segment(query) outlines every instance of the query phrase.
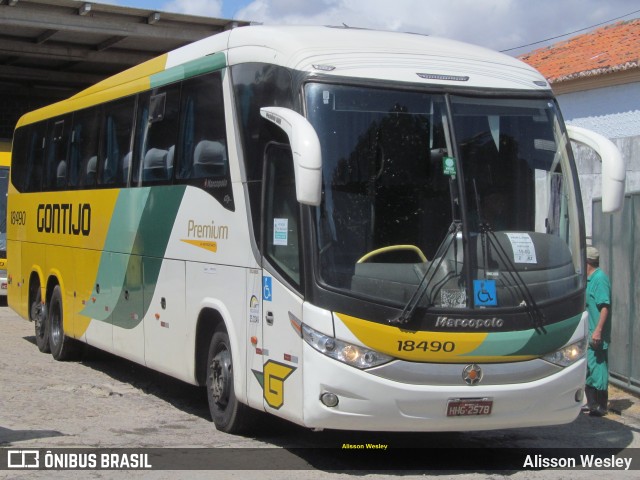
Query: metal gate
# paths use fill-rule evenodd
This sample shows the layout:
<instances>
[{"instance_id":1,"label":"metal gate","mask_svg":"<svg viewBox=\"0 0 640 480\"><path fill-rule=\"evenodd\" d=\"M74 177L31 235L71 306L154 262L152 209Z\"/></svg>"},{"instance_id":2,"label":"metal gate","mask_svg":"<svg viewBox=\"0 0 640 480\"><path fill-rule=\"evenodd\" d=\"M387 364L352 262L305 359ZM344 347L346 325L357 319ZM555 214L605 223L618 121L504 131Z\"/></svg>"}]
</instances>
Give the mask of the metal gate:
<instances>
[{"instance_id":1,"label":"metal gate","mask_svg":"<svg viewBox=\"0 0 640 480\"><path fill-rule=\"evenodd\" d=\"M601 200L595 198L592 203L592 244L600 250L600 265L612 281L612 339L609 352L609 366L612 383L625 387L640 394L640 318L638 314L640 303L640 191L625 194L623 211L615 214L603 214Z\"/></svg>"}]
</instances>

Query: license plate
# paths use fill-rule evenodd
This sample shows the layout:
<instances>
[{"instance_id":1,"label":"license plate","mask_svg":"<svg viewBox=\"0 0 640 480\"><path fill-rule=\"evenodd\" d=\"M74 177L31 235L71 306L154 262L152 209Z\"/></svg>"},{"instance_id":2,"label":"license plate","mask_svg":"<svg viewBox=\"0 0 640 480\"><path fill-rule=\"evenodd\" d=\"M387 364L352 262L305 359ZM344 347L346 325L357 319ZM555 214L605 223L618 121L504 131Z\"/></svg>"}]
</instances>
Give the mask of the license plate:
<instances>
[{"instance_id":1,"label":"license plate","mask_svg":"<svg viewBox=\"0 0 640 480\"><path fill-rule=\"evenodd\" d=\"M467 416L490 415L492 411L493 400L486 398L482 398L480 399L449 399L447 405L447 416L451 417L454 416Z\"/></svg>"}]
</instances>

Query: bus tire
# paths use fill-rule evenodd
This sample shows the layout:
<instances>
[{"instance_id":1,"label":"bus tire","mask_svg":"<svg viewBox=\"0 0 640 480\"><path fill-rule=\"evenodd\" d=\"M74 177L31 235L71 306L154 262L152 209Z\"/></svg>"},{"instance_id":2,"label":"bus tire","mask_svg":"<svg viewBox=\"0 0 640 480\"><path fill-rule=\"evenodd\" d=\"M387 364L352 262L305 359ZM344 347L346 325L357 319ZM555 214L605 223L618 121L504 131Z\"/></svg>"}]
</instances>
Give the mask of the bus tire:
<instances>
[{"instance_id":1,"label":"bus tire","mask_svg":"<svg viewBox=\"0 0 640 480\"><path fill-rule=\"evenodd\" d=\"M53 290L51 296L48 309L49 331L49 343L52 356L59 361L71 360L77 358L80 352L79 343L73 339L65 335L64 330L64 317L61 291L59 285L56 285Z\"/></svg>"},{"instance_id":2,"label":"bus tire","mask_svg":"<svg viewBox=\"0 0 640 480\"><path fill-rule=\"evenodd\" d=\"M36 344L40 352L46 353L50 353L49 338L49 323L44 305L42 303L42 299L40 286L38 285L34 290L33 299L30 306L29 311L30 320L34 322L35 328L35 336Z\"/></svg>"},{"instance_id":3,"label":"bus tire","mask_svg":"<svg viewBox=\"0 0 640 480\"><path fill-rule=\"evenodd\" d=\"M207 363L206 381L207 398L212 419L218 431L235 434L247 431L250 418L252 414L252 409L238 401L235 395L233 381L233 365L229 338L227 332L222 329L217 329L212 336L209 348Z\"/></svg>"}]
</instances>

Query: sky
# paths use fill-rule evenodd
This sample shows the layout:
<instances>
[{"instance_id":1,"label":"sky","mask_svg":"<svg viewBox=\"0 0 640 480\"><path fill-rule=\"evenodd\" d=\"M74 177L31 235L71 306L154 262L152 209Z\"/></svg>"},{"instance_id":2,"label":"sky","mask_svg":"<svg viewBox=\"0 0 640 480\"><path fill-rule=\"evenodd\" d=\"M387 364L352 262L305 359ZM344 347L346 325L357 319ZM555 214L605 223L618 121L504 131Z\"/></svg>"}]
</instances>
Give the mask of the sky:
<instances>
[{"instance_id":1,"label":"sky","mask_svg":"<svg viewBox=\"0 0 640 480\"><path fill-rule=\"evenodd\" d=\"M449 38L476 44L515 55L520 55L593 29L589 28L599 24L640 18L640 2L636 0L383 0L100 0L100 2L154 10L256 22L265 24L330 25L346 25L354 27L410 32ZM543 43L532 43L572 33Z\"/></svg>"}]
</instances>

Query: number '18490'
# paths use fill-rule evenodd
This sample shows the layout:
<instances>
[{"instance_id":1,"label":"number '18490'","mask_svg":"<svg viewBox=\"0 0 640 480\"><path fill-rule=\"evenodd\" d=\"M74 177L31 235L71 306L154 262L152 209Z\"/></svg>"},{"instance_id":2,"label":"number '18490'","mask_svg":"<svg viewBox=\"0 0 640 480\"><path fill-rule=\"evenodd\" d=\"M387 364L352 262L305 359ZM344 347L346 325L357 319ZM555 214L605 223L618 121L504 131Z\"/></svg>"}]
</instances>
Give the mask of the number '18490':
<instances>
[{"instance_id":1,"label":"number '18490'","mask_svg":"<svg viewBox=\"0 0 640 480\"><path fill-rule=\"evenodd\" d=\"M24 211L11 211L11 224L14 225L25 225L26 223L26 212Z\"/></svg>"},{"instance_id":2,"label":"number '18490'","mask_svg":"<svg viewBox=\"0 0 640 480\"><path fill-rule=\"evenodd\" d=\"M437 352L443 351L448 353L454 351L456 347L454 342L446 341L447 342L435 341L423 341L417 342L413 340L397 340L397 351L402 351L409 352L417 350Z\"/></svg>"}]
</instances>

